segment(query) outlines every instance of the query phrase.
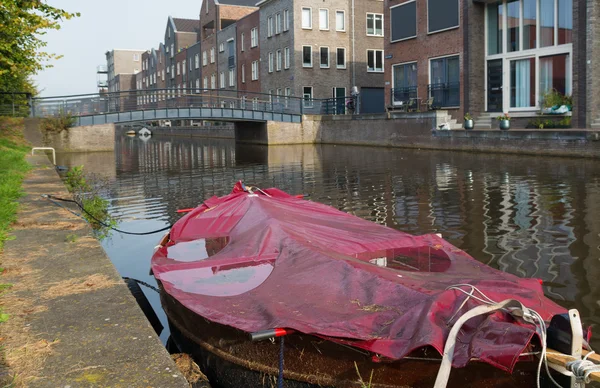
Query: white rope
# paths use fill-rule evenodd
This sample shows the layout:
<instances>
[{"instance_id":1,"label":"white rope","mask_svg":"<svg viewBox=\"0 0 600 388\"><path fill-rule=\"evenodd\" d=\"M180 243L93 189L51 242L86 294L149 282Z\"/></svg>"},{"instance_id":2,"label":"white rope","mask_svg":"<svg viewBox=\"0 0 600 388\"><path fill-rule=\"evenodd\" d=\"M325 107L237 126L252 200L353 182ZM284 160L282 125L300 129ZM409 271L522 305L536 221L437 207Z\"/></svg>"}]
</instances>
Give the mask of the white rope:
<instances>
[{"instance_id":1,"label":"white rope","mask_svg":"<svg viewBox=\"0 0 600 388\"><path fill-rule=\"evenodd\" d=\"M540 388L541 369L543 364L550 379L557 387L561 388L561 385L554 380L550 373L547 360L546 329L546 324L542 317L534 310L526 307L516 300L506 300L499 303L491 299L475 286L470 284L456 284L447 288L447 290L456 290L468 296L462 303L457 311L451 318L450 322L462 308L470 298L480 302L485 306L477 306L461 316L453 326L446 342L442 361L434 387L437 388L442 388L446 387L449 376L454 350L454 346L458 332L462 326L467 320L476 316L485 314L500 310L504 310L515 317L519 317L525 321L534 324L537 332L540 337L542 345L542 349L538 366L536 382L537 388ZM465 287L470 288L470 291L464 290Z\"/></svg>"},{"instance_id":2,"label":"white rope","mask_svg":"<svg viewBox=\"0 0 600 388\"><path fill-rule=\"evenodd\" d=\"M596 364L586 359L595 352L591 350L582 360L577 360L571 361L566 364L566 369L572 372L575 376L578 382L583 382L589 385L590 381L589 377L590 374L596 372L600 372L600 365Z\"/></svg>"}]
</instances>

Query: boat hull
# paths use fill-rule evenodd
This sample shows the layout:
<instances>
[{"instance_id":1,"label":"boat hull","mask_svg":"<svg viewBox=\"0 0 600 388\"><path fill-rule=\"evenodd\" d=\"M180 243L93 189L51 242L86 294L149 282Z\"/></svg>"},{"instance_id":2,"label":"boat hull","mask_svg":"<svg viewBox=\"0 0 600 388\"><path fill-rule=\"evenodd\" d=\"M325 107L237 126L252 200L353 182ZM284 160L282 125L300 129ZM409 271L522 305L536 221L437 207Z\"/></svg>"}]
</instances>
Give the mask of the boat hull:
<instances>
[{"instance_id":1,"label":"boat hull","mask_svg":"<svg viewBox=\"0 0 600 388\"><path fill-rule=\"evenodd\" d=\"M390 362L373 362L371 354L346 347L309 335L293 334L285 337L284 367L285 387L292 388L335 387L361 387L360 378L368 384L372 370L373 374L372 388L433 387L440 363L438 353L432 349L423 349L410 354L416 358ZM247 334L233 328L212 322L190 311L161 289L161 302L169 320L172 338L180 351L191 354L214 386L225 388L276 386L279 358L279 341L250 342ZM510 387L528 387L535 386L537 361L520 361L512 375L482 362L473 361L465 368L453 369L448 386L461 388Z\"/></svg>"}]
</instances>

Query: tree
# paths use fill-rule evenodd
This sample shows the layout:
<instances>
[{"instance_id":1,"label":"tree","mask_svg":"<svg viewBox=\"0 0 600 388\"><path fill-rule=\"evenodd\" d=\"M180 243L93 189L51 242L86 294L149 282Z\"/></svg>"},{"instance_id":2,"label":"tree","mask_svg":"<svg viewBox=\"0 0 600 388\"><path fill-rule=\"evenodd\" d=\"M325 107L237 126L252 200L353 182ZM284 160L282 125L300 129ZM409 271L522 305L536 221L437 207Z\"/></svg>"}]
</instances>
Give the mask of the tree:
<instances>
[{"instance_id":1,"label":"tree","mask_svg":"<svg viewBox=\"0 0 600 388\"><path fill-rule=\"evenodd\" d=\"M30 77L41 70L52 66L49 61L59 59L60 56L42 51L47 43L40 38L50 29L60 29L60 22L81 15L77 13L72 13L50 6L44 0L0 0L0 91L15 91L34 92L35 90Z\"/></svg>"}]
</instances>

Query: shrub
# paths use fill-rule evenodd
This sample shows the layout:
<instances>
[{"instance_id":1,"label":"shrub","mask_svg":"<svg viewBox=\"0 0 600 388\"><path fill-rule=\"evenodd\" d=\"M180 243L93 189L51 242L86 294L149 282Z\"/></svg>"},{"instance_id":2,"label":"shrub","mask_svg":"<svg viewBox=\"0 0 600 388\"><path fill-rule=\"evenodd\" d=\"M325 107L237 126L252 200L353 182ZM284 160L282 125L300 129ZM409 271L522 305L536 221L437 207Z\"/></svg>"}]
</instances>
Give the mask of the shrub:
<instances>
[{"instance_id":1,"label":"shrub","mask_svg":"<svg viewBox=\"0 0 600 388\"><path fill-rule=\"evenodd\" d=\"M543 93L541 99L541 106L544 108L552 108L552 107L565 105L571 107L572 107L572 96L568 95L564 95L555 89L551 89Z\"/></svg>"},{"instance_id":2,"label":"shrub","mask_svg":"<svg viewBox=\"0 0 600 388\"><path fill-rule=\"evenodd\" d=\"M44 118L41 120L40 127L43 131L59 133L72 127L75 123L76 118L68 112L61 111L61 112L54 116Z\"/></svg>"}]
</instances>

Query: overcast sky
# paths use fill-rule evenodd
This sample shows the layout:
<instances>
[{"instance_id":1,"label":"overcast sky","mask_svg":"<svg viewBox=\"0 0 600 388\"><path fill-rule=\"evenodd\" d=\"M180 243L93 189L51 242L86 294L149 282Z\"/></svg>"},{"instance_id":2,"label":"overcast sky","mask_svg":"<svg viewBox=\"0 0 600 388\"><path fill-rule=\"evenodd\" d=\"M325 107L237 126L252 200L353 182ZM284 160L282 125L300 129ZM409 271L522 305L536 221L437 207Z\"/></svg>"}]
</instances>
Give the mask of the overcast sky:
<instances>
[{"instance_id":1,"label":"overcast sky","mask_svg":"<svg viewBox=\"0 0 600 388\"><path fill-rule=\"evenodd\" d=\"M81 17L63 22L61 30L48 32L43 38L48 43L47 52L63 55L63 58L53 62L54 67L40 72L34 79L42 96L50 96L91 93L97 92L97 82L96 69L99 64L106 64L105 52L113 48L130 49L144 49L157 48L159 43L163 40L168 16L194 19L198 18L201 0L78 0L47 0L47 4L72 12L81 12Z\"/></svg>"}]
</instances>

